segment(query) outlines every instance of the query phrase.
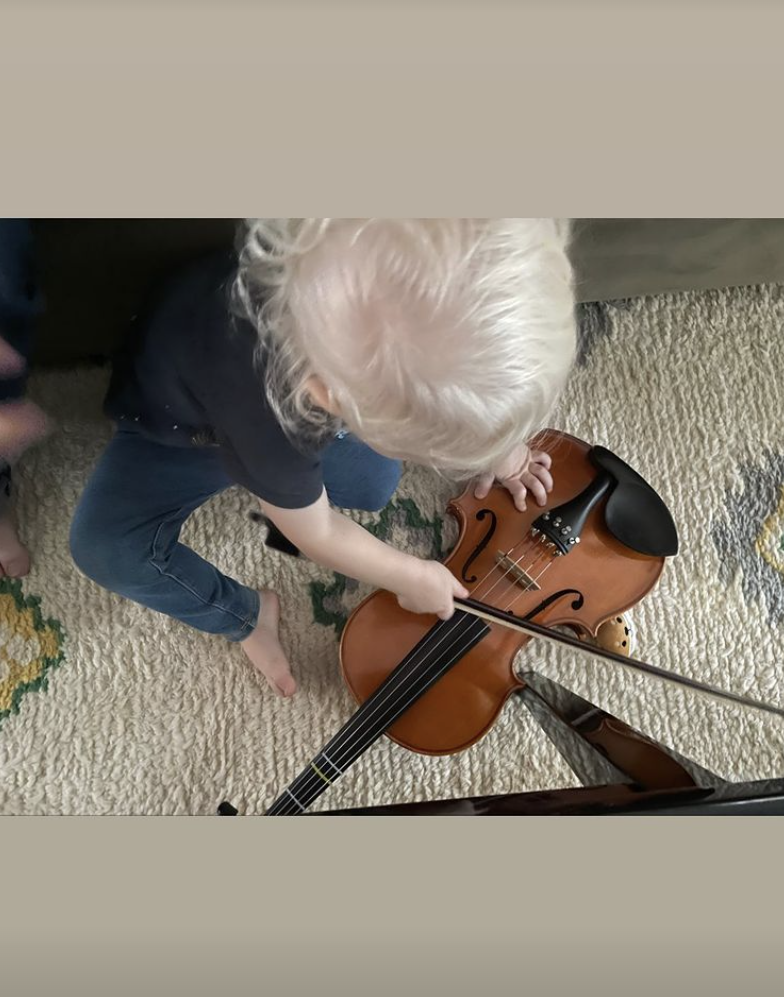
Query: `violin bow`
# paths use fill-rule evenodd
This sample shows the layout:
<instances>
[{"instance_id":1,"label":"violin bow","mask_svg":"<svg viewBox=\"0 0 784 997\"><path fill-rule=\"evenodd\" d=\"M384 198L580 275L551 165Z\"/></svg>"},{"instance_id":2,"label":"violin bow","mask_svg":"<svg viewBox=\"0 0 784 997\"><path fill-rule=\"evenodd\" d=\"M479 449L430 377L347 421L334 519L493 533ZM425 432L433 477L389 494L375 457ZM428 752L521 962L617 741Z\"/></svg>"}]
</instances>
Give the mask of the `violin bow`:
<instances>
[{"instance_id":1,"label":"violin bow","mask_svg":"<svg viewBox=\"0 0 784 997\"><path fill-rule=\"evenodd\" d=\"M454 604L461 610L491 623L497 623L507 628L575 649L584 654L610 661L623 667L673 683L714 699L732 702L745 707L784 717L784 709L752 698L739 695L639 660L625 656L609 650L587 645L576 637L558 632L507 611L500 610L476 600L454 597Z\"/></svg>"}]
</instances>

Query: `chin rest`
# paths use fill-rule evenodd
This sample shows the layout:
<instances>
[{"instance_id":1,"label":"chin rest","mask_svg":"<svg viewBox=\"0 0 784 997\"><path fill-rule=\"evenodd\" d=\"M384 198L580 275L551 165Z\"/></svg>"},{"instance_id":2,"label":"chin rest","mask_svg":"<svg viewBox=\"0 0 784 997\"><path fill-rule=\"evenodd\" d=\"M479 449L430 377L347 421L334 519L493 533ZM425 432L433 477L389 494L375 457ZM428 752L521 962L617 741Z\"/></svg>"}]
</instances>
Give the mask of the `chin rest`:
<instances>
[{"instance_id":1,"label":"chin rest","mask_svg":"<svg viewBox=\"0 0 784 997\"><path fill-rule=\"evenodd\" d=\"M632 468L613 453L601 446L595 446L588 454L594 465L610 477L614 483L610 485L604 516L607 528L621 543L635 551L653 556L672 556L677 554L679 545L676 527L667 506L653 488Z\"/></svg>"},{"instance_id":2,"label":"chin rest","mask_svg":"<svg viewBox=\"0 0 784 997\"><path fill-rule=\"evenodd\" d=\"M543 513L533 523L533 532L544 534L551 546L561 555L568 554L580 540L580 534L591 511L605 497L604 522L612 535L631 550L654 557L671 556L678 552L678 539L676 527L664 502L649 484L631 467L604 447L594 446L587 454L599 473L583 491L571 500Z\"/></svg>"}]
</instances>

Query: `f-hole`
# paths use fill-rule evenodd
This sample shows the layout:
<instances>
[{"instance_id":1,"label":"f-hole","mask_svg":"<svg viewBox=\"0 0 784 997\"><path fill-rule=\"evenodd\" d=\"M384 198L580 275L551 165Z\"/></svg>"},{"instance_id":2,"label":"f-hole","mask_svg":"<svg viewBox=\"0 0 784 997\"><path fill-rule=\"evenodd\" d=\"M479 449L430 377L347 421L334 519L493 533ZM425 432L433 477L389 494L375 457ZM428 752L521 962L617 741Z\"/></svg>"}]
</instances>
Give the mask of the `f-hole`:
<instances>
[{"instance_id":1,"label":"f-hole","mask_svg":"<svg viewBox=\"0 0 784 997\"><path fill-rule=\"evenodd\" d=\"M583 595L579 590L569 589L564 589L552 594L541 602L522 619L533 622L534 618L542 612L556 601L570 595L574 595L578 597L572 602L571 608L575 611L579 610L583 605L585 600Z\"/></svg>"},{"instance_id":2,"label":"f-hole","mask_svg":"<svg viewBox=\"0 0 784 997\"><path fill-rule=\"evenodd\" d=\"M493 535L497 526L497 518L494 512L489 509L482 509L476 515L476 519L481 522L489 516L490 518L490 523L485 535L470 555L463 565L461 573L462 580L468 584L472 584L478 580L476 575L468 577L467 573L470 566L487 546Z\"/></svg>"}]
</instances>

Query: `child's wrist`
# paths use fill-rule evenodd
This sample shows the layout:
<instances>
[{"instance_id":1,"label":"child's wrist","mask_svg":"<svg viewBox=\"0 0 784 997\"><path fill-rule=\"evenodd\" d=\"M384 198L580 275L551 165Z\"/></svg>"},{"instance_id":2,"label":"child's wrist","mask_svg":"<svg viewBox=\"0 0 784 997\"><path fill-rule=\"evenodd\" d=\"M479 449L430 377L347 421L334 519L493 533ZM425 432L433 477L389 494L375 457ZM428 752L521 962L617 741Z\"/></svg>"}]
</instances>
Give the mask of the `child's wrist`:
<instances>
[{"instance_id":1,"label":"child's wrist","mask_svg":"<svg viewBox=\"0 0 784 997\"><path fill-rule=\"evenodd\" d=\"M391 578L385 587L395 595L399 595L417 589L421 585L425 572L426 561L421 558L394 549L394 553L398 556L398 562L391 574Z\"/></svg>"}]
</instances>

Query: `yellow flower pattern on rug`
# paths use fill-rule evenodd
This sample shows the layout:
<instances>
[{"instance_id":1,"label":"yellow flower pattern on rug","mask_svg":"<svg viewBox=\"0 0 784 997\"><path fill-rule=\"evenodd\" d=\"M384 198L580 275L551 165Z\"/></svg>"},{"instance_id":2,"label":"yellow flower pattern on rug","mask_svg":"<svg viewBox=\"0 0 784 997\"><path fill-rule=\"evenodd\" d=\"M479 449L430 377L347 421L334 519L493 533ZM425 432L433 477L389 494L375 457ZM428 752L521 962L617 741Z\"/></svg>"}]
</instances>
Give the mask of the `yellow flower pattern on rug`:
<instances>
[{"instance_id":1,"label":"yellow flower pattern on rug","mask_svg":"<svg viewBox=\"0 0 784 997\"><path fill-rule=\"evenodd\" d=\"M64 638L61 626L56 620L44 619L40 609L40 599L34 596L24 596L20 581L3 578L0 582L0 724L10 715L18 712L22 698L28 692L45 690L49 671L64 660Z\"/></svg>"},{"instance_id":2,"label":"yellow flower pattern on rug","mask_svg":"<svg viewBox=\"0 0 784 997\"><path fill-rule=\"evenodd\" d=\"M756 549L768 564L784 576L784 484L780 488L779 501L777 507L764 521L761 531L756 540Z\"/></svg>"}]
</instances>

